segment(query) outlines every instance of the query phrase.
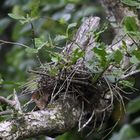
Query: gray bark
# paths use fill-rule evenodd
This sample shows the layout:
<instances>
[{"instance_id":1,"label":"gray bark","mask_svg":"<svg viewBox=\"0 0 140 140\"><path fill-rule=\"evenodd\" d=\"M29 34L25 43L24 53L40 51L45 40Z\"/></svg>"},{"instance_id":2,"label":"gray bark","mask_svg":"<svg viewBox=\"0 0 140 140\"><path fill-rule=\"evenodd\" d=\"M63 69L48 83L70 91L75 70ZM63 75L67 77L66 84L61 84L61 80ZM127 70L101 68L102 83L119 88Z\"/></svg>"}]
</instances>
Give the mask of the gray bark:
<instances>
[{"instance_id":1,"label":"gray bark","mask_svg":"<svg viewBox=\"0 0 140 140\"><path fill-rule=\"evenodd\" d=\"M140 22L138 16L139 15L137 10L135 9L137 8L133 8L126 5L121 2L121 0L100 0L101 4L102 2L103 7L105 7L106 12L111 22L113 21L111 20L113 20L120 24L123 18L127 16L134 16L140 26Z\"/></svg>"},{"instance_id":2,"label":"gray bark","mask_svg":"<svg viewBox=\"0 0 140 140\"><path fill-rule=\"evenodd\" d=\"M42 110L23 114L20 116L7 121L4 121L0 123L0 140L15 140L19 139L19 140L35 136L41 135L45 135L53 137L57 135L61 134L73 128L77 124L80 114L80 109L76 102L73 100L69 98L68 97L67 101L62 101L56 102L52 104L49 104L46 110Z\"/></svg>"}]
</instances>

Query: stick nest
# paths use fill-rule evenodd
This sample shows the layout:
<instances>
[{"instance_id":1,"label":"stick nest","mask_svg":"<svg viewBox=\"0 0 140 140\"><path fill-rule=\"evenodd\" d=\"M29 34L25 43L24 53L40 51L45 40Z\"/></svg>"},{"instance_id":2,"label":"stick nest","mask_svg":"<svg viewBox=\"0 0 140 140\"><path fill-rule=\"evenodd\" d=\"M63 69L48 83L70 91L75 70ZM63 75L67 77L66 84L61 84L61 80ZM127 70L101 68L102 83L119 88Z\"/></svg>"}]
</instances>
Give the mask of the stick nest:
<instances>
[{"instance_id":1,"label":"stick nest","mask_svg":"<svg viewBox=\"0 0 140 140\"><path fill-rule=\"evenodd\" d=\"M81 116L79 119L79 131L80 131L87 126L91 124L95 126L95 123L98 124L102 125L104 121L109 118L111 111L112 113L113 105L113 101L112 94L109 89L108 83L107 83L106 79L102 78L98 78L100 79L96 82L93 82L94 76L92 72L91 72L86 68L82 66L82 67L78 65L76 66L71 66L66 68L60 69L54 74L50 73L50 68L51 66L51 70L57 67L55 64L51 64L48 69L48 65L41 68L37 71L30 70L32 71L29 71L33 73L37 76L36 77L32 82L34 81L37 85L36 89L32 91L32 99L35 103L37 108L41 110L47 108L47 105L57 100L61 99L61 101L65 101L68 95L69 96L78 103L76 104L81 106Z\"/></svg>"}]
</instances>

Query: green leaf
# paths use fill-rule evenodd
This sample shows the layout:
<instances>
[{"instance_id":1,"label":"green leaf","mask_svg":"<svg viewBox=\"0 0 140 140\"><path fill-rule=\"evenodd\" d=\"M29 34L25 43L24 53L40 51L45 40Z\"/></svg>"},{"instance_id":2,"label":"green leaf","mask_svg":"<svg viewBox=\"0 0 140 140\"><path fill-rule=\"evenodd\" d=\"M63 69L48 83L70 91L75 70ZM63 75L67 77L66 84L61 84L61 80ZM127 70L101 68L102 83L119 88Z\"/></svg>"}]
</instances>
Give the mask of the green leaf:
<instances>
[{"instance_id":1,"label":"green leaf","mask_svg":"<svg viewBox=\"0 0 140 140\"><path fill-rule=\"evenodd\" d=\"M127 50L127 46L125 41L123 39L122 42L122 47L126 52Z\"/></svg>"},{"instance_id":2,"label":"green leaf","mask_svg":"<svg viewBox=\"0 0 140 140\"><path fill-rule=\"evenodd\" d=\"M36 0L32 1L30 6L31 10L31 17L37 17L39 14L39 9L41 2L40 0Z\"/></svg>"},{"instance_id":3,"label":"green leaf","mask_svg":"<svg viewBox=\"0 0 140 140\"><path fill-rule=\"evenodd\" d=\"M138 31L128 31L128 35L129 34L133 36L135 36L139 38L140 34L140 32Z\"/></svg>"},{"instance_id":4,"label":"green leaf","mask_svg":"<svg viewBox=\"0 0 140 140\"><path fill-rule=\"evenodd\" d=\"M38 50L33 48L26 48L25 51L30 54L34 54L38 53Z\"/></svg>"},{"instance_id":5,"label":"green leaf","mask_svg":"<svg viewBox=\"0 0 140 140\"><path fill-rule=\"evenodd\" d=\"M68 37L68 33L70 29L76 27L77 25L77 23L72 23L68 25L66 32L66 36Z\"/></svg>"},{"instance_id":6,"label":"green leaf","mask_svg":"<svg viewBox=\"0 0 140 140\"><path fill-rule=\"evenodd\" d=\"M80 50L82 49L77 48L73 51L72 55L72 59L71 57L72 64L75 64L76 63L78 59L83 58L84 54L84 51Z\"/></svg>"},{"instance_id":7,"label":"green leaf","mask_svg":"<svg viewBox=\"0 0 140 140\"><path fill-rule=\"evenodd\" d=\"M27 19L23 16L11 13L8 13L8 16L14 19L19 20L24 20Z\"/></svg>"},{"instance_id":8,"label":"green leaf","mask_svg":"<svg viewBox=\"0 0 140 140\"><path fill-rule=\"evenodd\" d=\"M125 80L118 82L121 84L125 87L132 88L133 90L134 83L135 83L133 79L129 80L130 81L126 80Z\"/></svg>"},{"instance_id":9,"label":"green leaf","mask_svg":"<svg viewBox=\"0 0 140 140\"><path fill-rule=\"evenodd\" d=\"M62 54L57 53L53 53L52 52L51 57L52 62L59 63L63 58Z\"/></svg>"},{"instance_id":10,"label":"green leaf","mask_svg":"<svg viewBox=\"0 0 140 140\"><path fill-rule=\"evenodd\" d=\"M48 42L43 40L42 38L35 38L35 46L37 50L39 50L43 47L48 44Z\"/></svg>"},{"instance_id":11,"label":"green leaf","mask_svg":"<svg viewBox=\"0 0 140 140\"><path fill-rule=\"evenodd\" d=\"M51 76L56 76L58 73L58 69L55 67L53 67L48 70L50 71L48 71Z\"/></svg>"},{"instance_id":12,"label":"green leaf","mask_svg":"<svg viewBox=\"0 0 140 140\"><path fill-rule=\"evenodd\" d=\"M105 48L98 47L100 48L95 47L94 49L93 47L93 51L102 58L105 59L107 54Z\"/></svg>"},{"instance_id":13,"label":"green leaf","mask_svg":"<svg viewBox=\"0 0 140 140\"><path fill-rule=\"evenodd\" d=\"M50 35L48 37L48 42L49 46L53 48L54 47L53 42L53 41Z\"/></svg>"},{"instance_id":14,"label":"green leaf","mask_svg":"<svg viewBox=\"0 0 140 140\"><path fill-rule=\"evenodd\" d=\"M62 41L68 38L66 37L68 36L62 35L57 35L54 40L56 43L60 41Z\"/></svg>"},{"instance_id":15,"label":"green leaf","mask_svg":"<svg viewBox=\"0 0 140 140\"><path fill-rule=\"evenodd\" d=\"M133 6L140 7L140 2L139 2L136 0L121 0L121 2L129 6Z\"/></svg>"},{"instance_id":16,"label":"green leaf","mask_svg":"<svg viewBox=\"0 0 140 140\"><path fill-rule=\"evenodd\" d=\"M135 55L130 58L130 62L134 64L139 64L140 62L139 58L138 60L137 57Z\"/></svg>"},{"instance_id":17,"label":"green leaf","mask_svg":"<svg viewBox=\"0 0 140 140\"><path fill-rule=\"evenodd\" d=\"M107 58L106 60L107 53L104 47L102 45L101 47L97 47L93 48L94 53L100 58L100 64L103 68L104 67L106 66Z\"/></svg>"},{"instance_id":18,"label":"green leaf","mask_svg":"<svg viewBox=\"0 0 140 140\"><path fill-rule=\"evenodd\" d=\"M130 103L129 101L128 107L127 105L127 109L126 107L128 113L134 113L140 110L140 97L136 99L131 101Z\"/></svg>"},{"instance_id":19,"label":"green leaf","mask_svg":"<svg viewBox=\"0 0 140 140\"><path fill-rule=\"evenodd\" d=\"M38 17L30 17L28 13L25 18L24 16L11 13L7 14L10 15L8 16L12 18L20 21L20 23L25 24L25 23L29 23L37 18Z\"/></svg>"},{"instance_id":20,"label":"green leaf","mask_svg":"<svg viewBox=\"0 0 140 140\"><path fill-rule=\"evenodd\" d=\"M135 56L139 61L140 59L140 50L135 50L131 53L134 55L135 55Z\"/></svg>"},{"instance_id":21,"label":"green leaf","mask_svg":"<svg viewBox=\"0 0 140 140\"><path fill-rule=\"evenodd\" d=\"M52 62L58 63L57 62L59 61L58 57L53 57L51 58Z\"/></svg>"},{"instance_id":22,"label":"green leaf","mask_svg":"<svg viewBox=\"0 0 140 140\"><path fill-rule=\"evenodd\" d=\"M77 23L73 23L69 24L67 28L68 30L77 26Z\"/></svg>"},{"instance_id":23,"label":"green leaf","mask_svg":"<svg viewBox=\"0 0 140 140\"><path fill-rule=\"evenodd\" d=\"M135 19L135 17L132 17L128 16L124 18L123 22L124 28L125 26L126 31L131 32L129 31L133 32L137 32L139 29Z\"/></svg>"},{"instance_id":24,"label":"green leaf","mask_svg":"<svg viewBox=\"0 0 140 140\"><path fill-rule=\"evenodd\" d=\"M117 64L121 64L120 63L123 58L123 55L121 51L120 50L116 50L114 54L114 59Z\"/></svg>"},{"instance_id":25,"label":"green leaf","mask_svg":"<svg viewBox=\"0 0 140 140\"><path fill-rule=\"evenodd\" d=\"M113 135L109 140L132 140L132 138L135 138L139 136L138 132L136 131L135 130L131 125L123 125L123 126L120 131L119 133Z\"/></svg>"},{"instance_id":26,"label":"green leaf","mask_svg":"<svg viewBox=\"0 0 140 140\"><path fill-rule=\"evenodd\" d=\"M1 84L7 85L11 85L16 86L16 87L21 85L21 83L20 82L8 81L3 81L3 83Z\"/></svg>"}]
</instances>

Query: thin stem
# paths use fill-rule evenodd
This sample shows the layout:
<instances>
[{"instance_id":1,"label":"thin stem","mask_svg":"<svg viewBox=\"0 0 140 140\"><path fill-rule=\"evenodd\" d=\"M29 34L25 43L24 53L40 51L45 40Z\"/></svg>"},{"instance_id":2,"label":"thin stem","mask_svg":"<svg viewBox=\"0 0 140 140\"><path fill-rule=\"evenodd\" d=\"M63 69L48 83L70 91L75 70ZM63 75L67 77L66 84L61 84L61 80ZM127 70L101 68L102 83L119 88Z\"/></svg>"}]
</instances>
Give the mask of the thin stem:
<instances>
[{"instance_id":1,"label":"thin stem","mask_svg":"<svg viewBox=\"0 0 140 140\"><path fill-rule=\"evenodd\" d=\"M0 40L0 43L7 44L16 45L21 46L26 48L30 48L28 46L17 42L13 42L2 40Z\"/></svg>"},{"instance_id":2,"label":"thin stem","mask_svg":"<svg viewBox=\"0 0 140 140\"><path fill-rule=\"evenodd\" d=\"M9 100L1 96L0 97L0 103L5 104L11 107L12 108L14 108L15 104L16 104L15 101Z\"/></svg>"},{"instance_id":3,"label":"thin stem","mask_svg":"<svg viewBox=\"0 0 140 140\"><path fill-rule=\"evenodd\" d=\"M36 48L35 39L35 33L34 26L32 22L30 22L32 35L32 41L34 48Z\"/></svg>"}]
</instances>

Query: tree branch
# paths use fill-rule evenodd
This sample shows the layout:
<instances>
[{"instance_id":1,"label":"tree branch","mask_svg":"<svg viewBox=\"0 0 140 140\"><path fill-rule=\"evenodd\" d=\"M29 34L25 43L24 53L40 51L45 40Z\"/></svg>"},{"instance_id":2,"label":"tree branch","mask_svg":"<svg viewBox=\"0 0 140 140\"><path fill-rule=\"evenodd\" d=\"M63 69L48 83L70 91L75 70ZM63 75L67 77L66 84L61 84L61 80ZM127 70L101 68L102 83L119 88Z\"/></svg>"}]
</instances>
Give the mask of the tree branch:
<instances>
[{"instance_id":1,"label":"tree branch","mask_svg":"<svg viewBox=\"0 0 140 140\"><path fill-rule=\"evenodd\" d=\"M0 112L0 116L7 115L9 115L13 113L13 111L11 110L8 110Z\"/></svg>"},{"instance_id":2,"label":"tree branch","mask_svg":"<svg viewBox=\"0 0 140 140\"><path fill-rule=\"evenodd\" d=\"M130 77L139 73L140 73L140 72L139 68L138 70L132 71L129 73L125 75L123 75L120 77L121 78L117 80L120 81L121 81L126 79Z\"/></svg>"},{"instance_id":3,"label":"tree branch","mask_svg":"<svg viewBox=\"0 0 140 140\"><path fill-rule=\"evenodd\" d=\"M15 104L16 104L15 101L9 100L4 97L0 96L0 102L1 104L5 104L11 107L12 108L14 108Z\"/></svg>"},{"instance_id":4,"label":"tree branch","mask_svg":"<svg viewBox=\"0 0 140 140\"><path fill-rule=\"evenodd\" d=\"M75 101L69 98L67 100L63 102L62 100L58 102L58 101L52 104L49 104L47 110L35 111L36 112L27 113L23 115L18 117L11 120L5 121L0 123L0 139L3 140L12 140L23 139L31 137L38 135L42 135L41 134L53 137L57 135L61 134L73 128L77 123L80 115L80 111L79 107Z\"/></svg>"},{"instance_id":5,"label":"tree branch","mask_svg":"<svg viewBox=\"0 0 140 140\"><path fill-rule=\"evenodd\" d=\"M0 97L0 103L5 104L13 109L14 111L15 112L19 114L22 114L21 106L18 98L16 92L14 88L13 99L14 100L9 100L1 96Z\"/></svg>"}]
</instances>

